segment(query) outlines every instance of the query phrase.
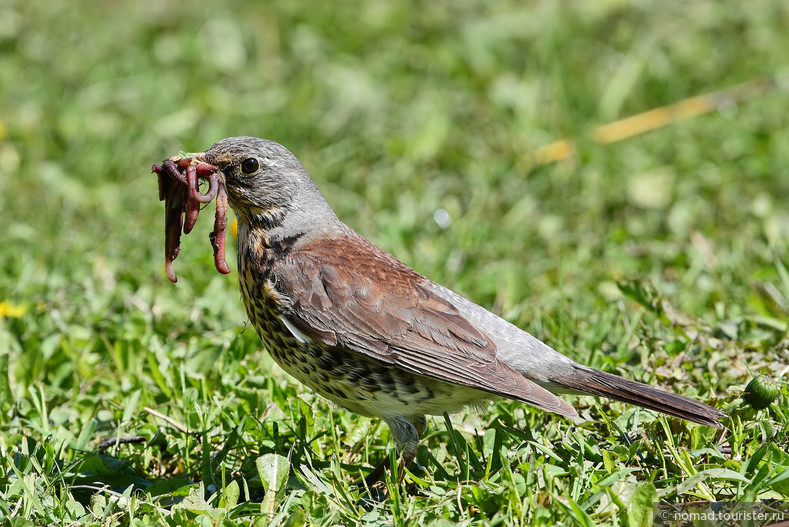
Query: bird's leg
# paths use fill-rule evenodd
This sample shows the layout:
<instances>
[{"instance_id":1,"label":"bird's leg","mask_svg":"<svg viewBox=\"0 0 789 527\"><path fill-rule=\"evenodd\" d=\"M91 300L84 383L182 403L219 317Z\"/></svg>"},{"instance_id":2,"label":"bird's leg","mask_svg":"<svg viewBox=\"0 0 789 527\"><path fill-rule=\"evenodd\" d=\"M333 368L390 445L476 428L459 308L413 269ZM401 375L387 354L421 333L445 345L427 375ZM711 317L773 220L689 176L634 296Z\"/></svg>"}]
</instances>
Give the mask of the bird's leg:
<instances>
[{"instance_id":1,"label":"bird's leg","mask_svg":"<svg viewBox=\"0 0 789 527\"><path fill-rule=\"evenodd\" d=\"M424 416L408 417L384 418L389 426L395 442L396 447L399 452L398 469L398 484L402 482L405 474L405 468L411 464L416 456L419 442L426 428L426 420ZM365 483L369 488L379 482L390 463L390 458L388 454L365 479Z\"/></svg>"},{"instance_id":2,"label":"bird's leg","mask_svg":"<svg viewBox=\"0 0 789 527\"><path fill-rule=\"evenodd\" d=\"M390 458L388 454L373 470L373 471L364 478L364 487L371 488L375 485L381 480L386 469L390 464Z\"/></svg>"},{"instance_id":3,"label":"bird's leg","mask_svg":"<svg viewBox=\"0 0 789 527\"><path fill-rule=\"evenodd\" d=\"M415 460L418 449L419 442L426 428L426 420L425 416L418 416L407 419L409 425L405 439L405 442L400 445L398 449L400 453L398 465L398 484L402 482L405 474L405 469ZM395 441L398 442L397 436L395 434Z\"/></svg>"}]
</instances>

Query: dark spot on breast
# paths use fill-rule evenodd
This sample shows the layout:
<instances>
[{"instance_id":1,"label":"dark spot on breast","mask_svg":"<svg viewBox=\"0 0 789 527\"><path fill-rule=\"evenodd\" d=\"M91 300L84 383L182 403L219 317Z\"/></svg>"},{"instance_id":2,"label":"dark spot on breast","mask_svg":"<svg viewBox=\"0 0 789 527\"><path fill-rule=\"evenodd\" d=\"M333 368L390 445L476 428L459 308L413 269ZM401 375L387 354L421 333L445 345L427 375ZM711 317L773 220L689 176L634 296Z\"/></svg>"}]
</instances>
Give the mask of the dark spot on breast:
<instances>
[{"instance_id":1,"label":"dark spot on breast","mask_svg":"<svg viewBox=\"0 0 789 527\"><path fill-rule=\"evenodd\" d=\"M426 391L426 393L421 399L421 401L428 401L434 399L434 391L428 386L430 385L425 384L424 387Z\"/></svg>"},{"instance_id":2,"label":"dark spot on breast","mask_svg":"<svg viewBox=\"0 0 789 527\"><path fill-rule=\"evenodd\" d=\"M334 395L335 396L344 399L348 399L348 398L345 393L341 388L334 386L327 386L327 391Z\"/></svg>"},{"instance_id":3,"label":"dark spot on breast","mask_svg":"<svg viewBox=\"0 0 789 527\"><path fill-rule=\"evenodd\" d=\"M336 364L332 357L324 355L317 359L318 368L323 371L330 372L334 370L336 366Z\"/></svg>"},{"instance_id":4,"label":"dark spot on breast","mask_svg":"<svg viewBox=\"0 0 789 527\"><path fill-rule=\"evenodd\" d=\"M376 376L371 375L366 377L362 380L362 384L365 389L373 393L381 390L381 387L377 381Z\"/></svg>"},{"instance_id":5,"label":"dark spot on breast","mask_svg":"<svg viewBox=\"0 0 789 527\"><path fill-rule=\"evenodd\" d=\"M412 384L401 384L402 388L408 393L413 395L419 392L419 387L414 383L410 383Z\"/></svg>"}]
</instances>

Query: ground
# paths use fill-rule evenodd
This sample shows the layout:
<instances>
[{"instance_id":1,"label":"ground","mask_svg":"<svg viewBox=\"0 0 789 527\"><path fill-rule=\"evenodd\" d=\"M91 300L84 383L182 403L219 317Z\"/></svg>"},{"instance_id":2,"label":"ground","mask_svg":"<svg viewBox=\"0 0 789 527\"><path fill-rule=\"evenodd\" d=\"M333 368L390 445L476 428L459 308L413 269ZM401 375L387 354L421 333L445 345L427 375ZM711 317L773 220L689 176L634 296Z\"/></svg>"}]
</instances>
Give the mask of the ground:
<instances>
[{"instance_id":1,"label":"ground","mask_svg":"<svg viewBox=\"0 0 789 527\"><path fill-rule=\"evenodd\" d=\"M789 232L788 3L777 1L623 2L387 2L316 4L302 0L263 3L232 1L74 4L11 0L0 6L0 470L0 515L5 525L237 525L288 524L647 525L656 502L788 500L787 385L769 408L754 411L740 398L749 379L760 373L784 382L789 362ZM387 427L326 403L274 366L246 321L235 275L217 275L207 240L211 213L202 217L176 262L179 284L169 284L163 272L163 211L150 165L180 151L197 151L231 135L253 135L280 141L297 155L345 222L417 270L503 316L578 361L712 403L728 413L721 432L593 398L570 398L587 421L579 425L507 400L429 422L426 437L402 487L389 480L389 500L366 500L354 484L392 448ZM680 121L676 112L649 132L610 142L594 129L632 115L746 83L761 89L715 100L712 110ZM146 441L99 449L102 440L138 435ZM545 147L564 138L574 141L572 150Z\"/></svg>"}]
</instances>

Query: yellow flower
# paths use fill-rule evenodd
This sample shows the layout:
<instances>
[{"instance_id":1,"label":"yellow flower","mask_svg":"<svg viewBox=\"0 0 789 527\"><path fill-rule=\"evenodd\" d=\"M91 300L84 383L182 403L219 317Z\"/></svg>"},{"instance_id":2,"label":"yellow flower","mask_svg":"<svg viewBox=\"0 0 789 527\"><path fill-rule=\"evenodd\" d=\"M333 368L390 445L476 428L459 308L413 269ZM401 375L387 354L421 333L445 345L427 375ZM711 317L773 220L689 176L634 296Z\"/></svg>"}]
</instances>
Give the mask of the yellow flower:
<instances>
[{"instance_id":1,"label":"yellow flower","mask_svg":"<svg viewBox=\"0 0 789 527\"><path fill-rule=\"evenodd\" d=\"M15 305L9 302L2 301L0 304L0 318L4 317L15 318L20 318L25 314L27 310L25 306L19 305Z\"/></svg>"}]
</instances>

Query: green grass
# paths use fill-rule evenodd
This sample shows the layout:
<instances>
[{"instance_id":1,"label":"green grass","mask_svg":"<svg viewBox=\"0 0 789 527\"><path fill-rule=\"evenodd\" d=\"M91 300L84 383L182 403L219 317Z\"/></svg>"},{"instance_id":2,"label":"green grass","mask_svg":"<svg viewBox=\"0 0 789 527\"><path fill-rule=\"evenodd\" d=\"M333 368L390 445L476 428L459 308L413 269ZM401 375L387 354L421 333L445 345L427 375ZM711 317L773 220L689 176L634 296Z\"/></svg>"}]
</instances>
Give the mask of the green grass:
<instances>
[{"instance_id":1,"label":"green grass","mask_svg":"<svg viewBox=\"0 0 789 527\"><path fill-rule=\"evenodd\" d=\"M263 525L408 524L645 525L653 502L788 500L789 496L789 392L783 383L780 398L766 410L751 411L738 396L756 373L786 380L789 307L789 146L788 93L789 6L784 2L516 2L370 2L323 6L300 0L264 4L235 1L76 4L10 0L0 6L0 516L4 525ZM205 218L184 242L174 287L163 273L163 213L149 165L181 150L199 150L231 135L254 135L279 141L295 152L345 222L419 271L504 316L578 361L711 402L729 414L722 432L656 416L618 403L579 397L572 399L588 422L578 425L509 401L497 401L484 411L433 418L405 486L389 483L389 501L363 500L354 483L391 449L387 427L335 407L296 383L270 361L245 317L234 275L220 277L213 268ZM607 146L594 144L590 132L596 125L766 75L785 83L769 95ZM531 169L522 160L534 149L566 136L579 141L576 157ZM140 435L148 441L97 451L102 439ZM448 211L452 224L442 228L432 217L439 208Z\"/></svg>"}]
</instances>

